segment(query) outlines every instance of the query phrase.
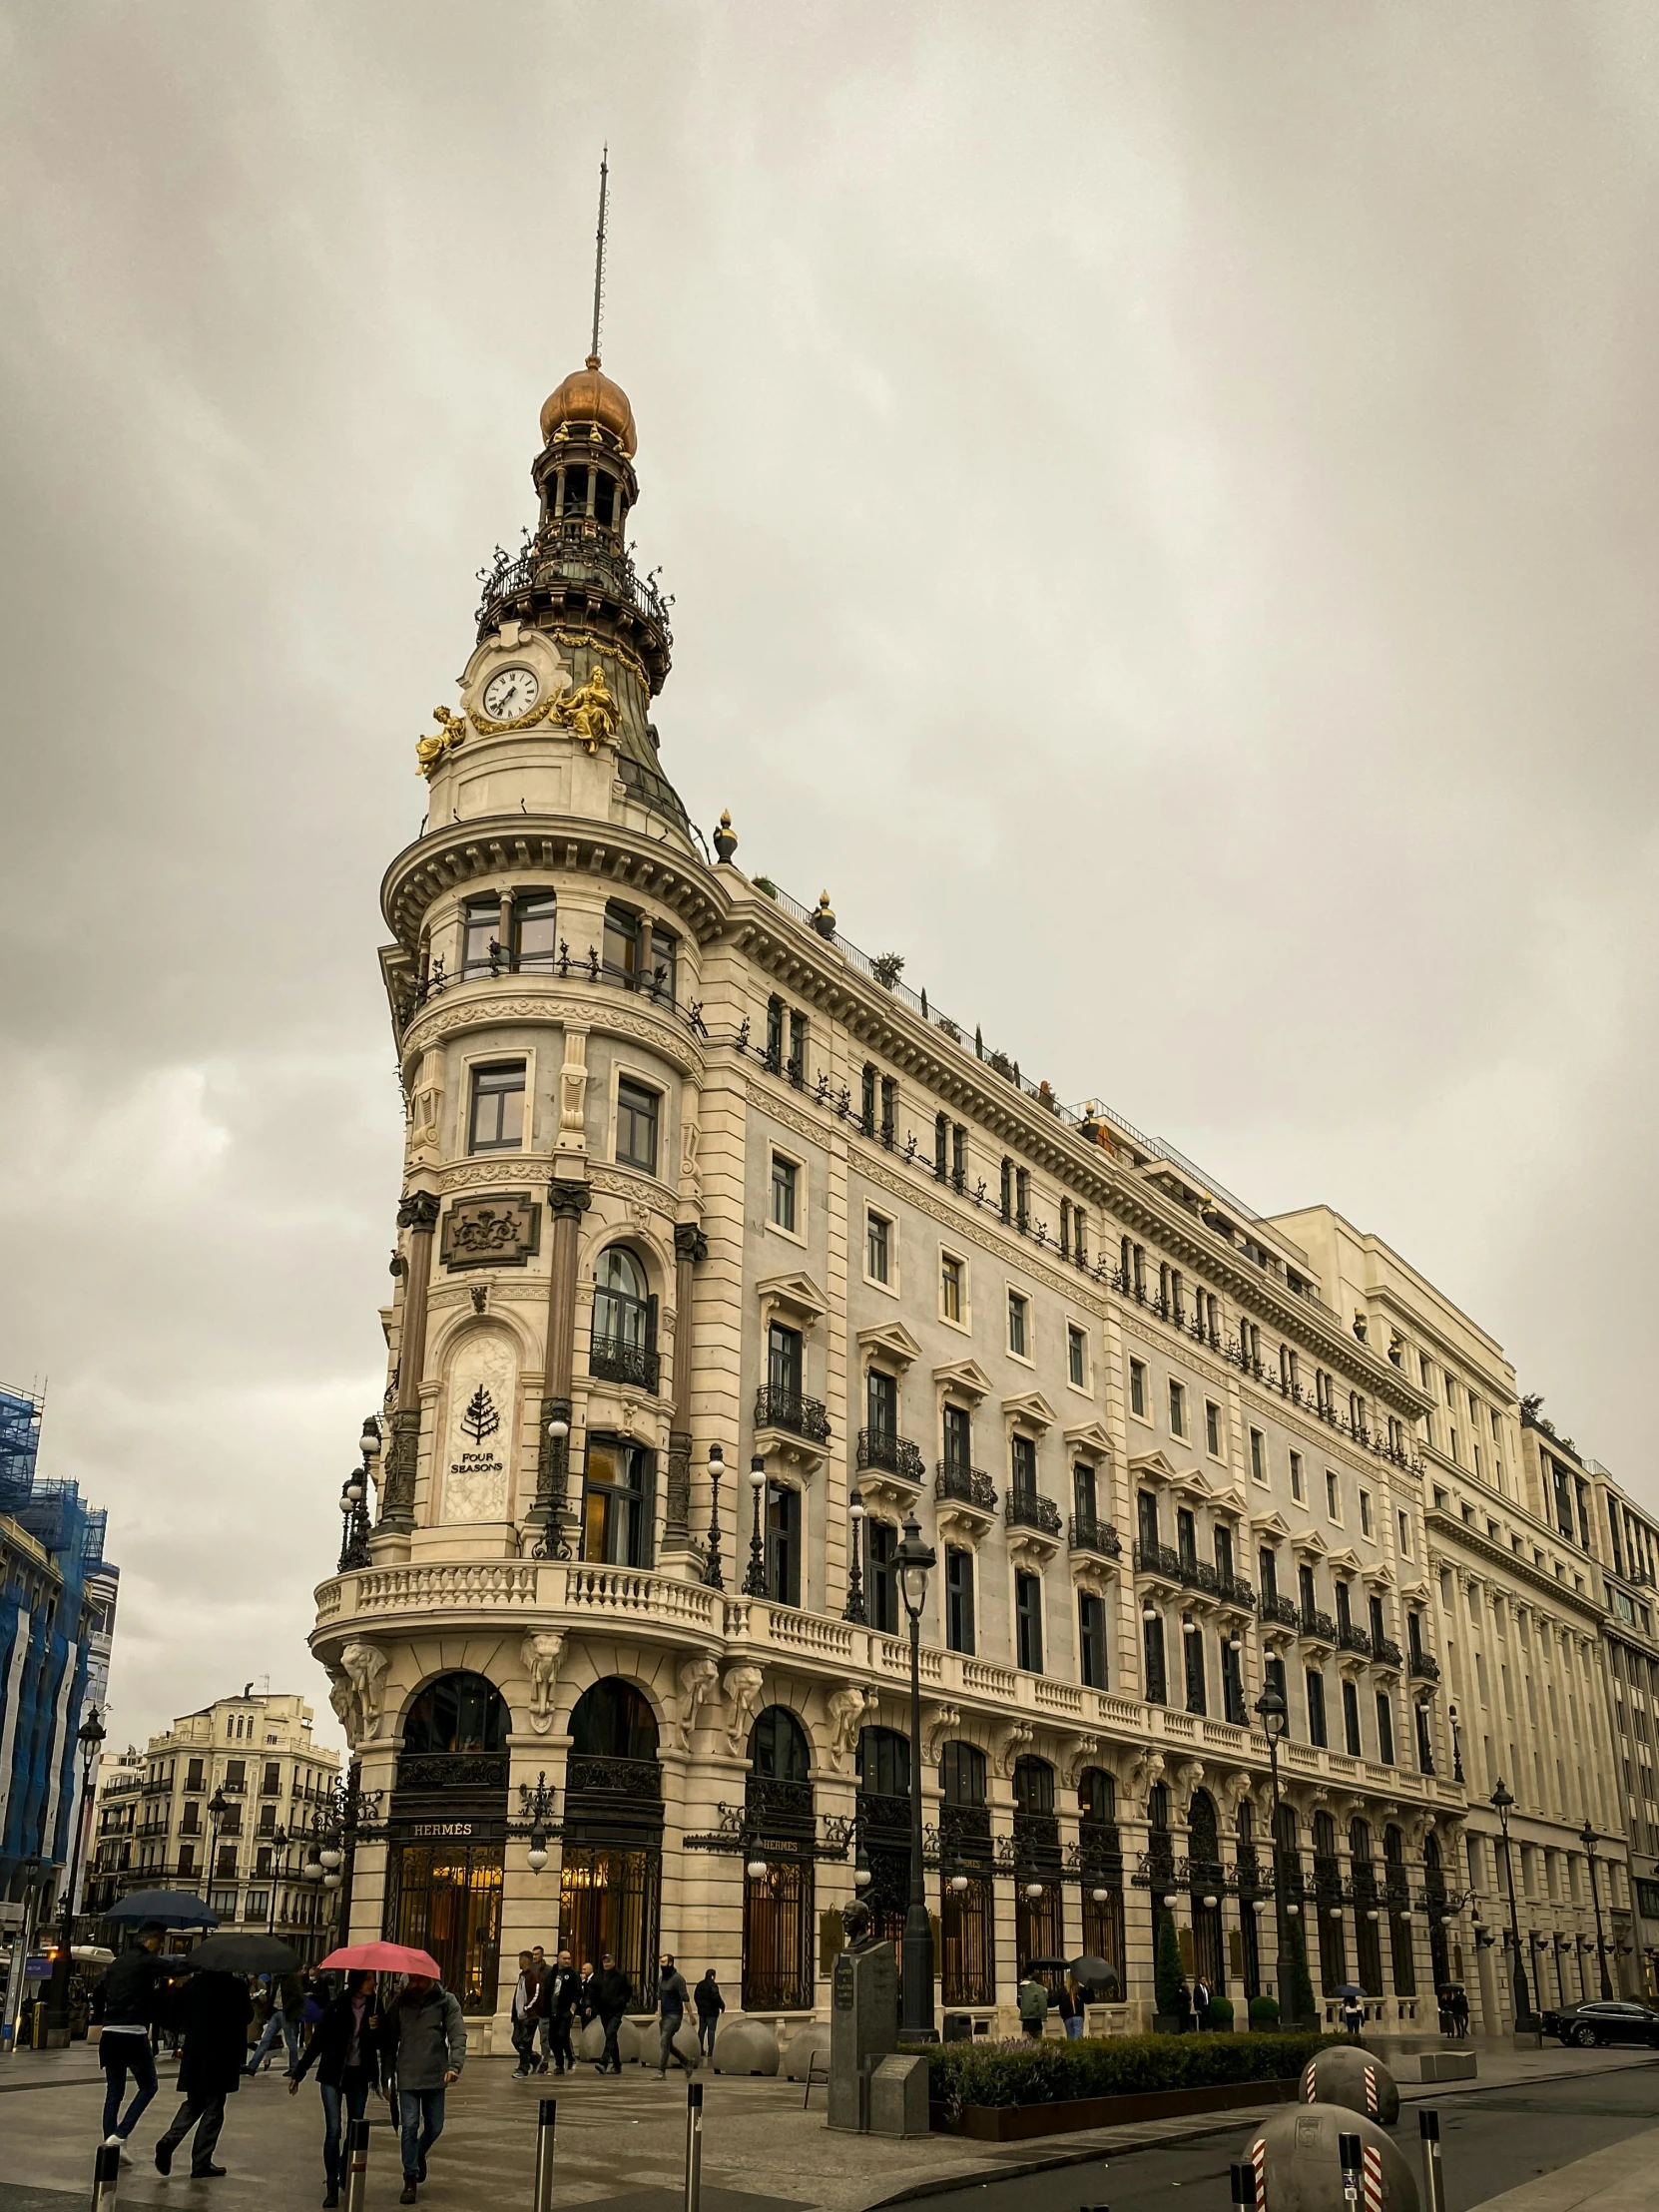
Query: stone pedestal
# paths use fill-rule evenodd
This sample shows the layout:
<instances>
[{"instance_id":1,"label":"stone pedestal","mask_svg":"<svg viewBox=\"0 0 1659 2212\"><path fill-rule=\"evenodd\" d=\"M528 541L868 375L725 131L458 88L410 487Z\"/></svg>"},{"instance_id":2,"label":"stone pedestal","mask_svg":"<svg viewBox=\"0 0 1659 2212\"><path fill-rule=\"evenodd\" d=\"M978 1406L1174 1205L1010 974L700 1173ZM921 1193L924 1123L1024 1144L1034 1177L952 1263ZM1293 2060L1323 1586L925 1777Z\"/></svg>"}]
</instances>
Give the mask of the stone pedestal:
<instances>
[{"instance_id":1,"label":"stone pedestal","mask_svg":"<svg viewBox=\"0 0 1659 2212\"><path fill-rule=\"evenodd\" d=\"M897 2049L897 1966L890 1946L883 1941L866 1949L843 1951L835 1958L831 1979L830 2060L829 2091L829 2125L833 2128L867 2133L871 2124L870 2074ZM923 2131L925 2127L925 2081L922 2090ZM907 2092L898 2093L901 2106Z\"/></svg>"},{"instance_id":2,"label":"stone pedestal","mask_svg":"<svg viewBox=\"0 0 1659 2212\"><path fill-rule=\"evenodd\" d=\"M909 2138L929 2133L928 2088L928 2064L924 2057L891 2055L878 2062L869 2077L869 2133Z\"/></svg>"}]
</instances>

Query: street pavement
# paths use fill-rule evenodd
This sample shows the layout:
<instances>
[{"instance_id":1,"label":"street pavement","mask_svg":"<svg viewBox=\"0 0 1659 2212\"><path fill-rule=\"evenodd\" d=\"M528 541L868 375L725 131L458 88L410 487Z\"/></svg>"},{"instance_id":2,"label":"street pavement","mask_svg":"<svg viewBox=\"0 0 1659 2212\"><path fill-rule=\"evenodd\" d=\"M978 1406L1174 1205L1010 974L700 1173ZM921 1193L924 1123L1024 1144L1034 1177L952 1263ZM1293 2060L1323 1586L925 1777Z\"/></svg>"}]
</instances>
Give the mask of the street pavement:
<instances>
[{"instance_id":1,"label":"street pavement","mask_svg":"<svg viewBox=\"0 0 1659 2212\"><path fill-rule=\"evenodd\" d=\"M938 2136L902 2143L828 2132L822 2082L805 2111L801 2084L705 2075L704 2212L866 2212L881 2204L938 2202L942 2212L1056 2212L1110 2203L1114 2212L1138 2212L1163 2196L1173 2212L1226 2212L1228 2165L1253 2121L1249 2111L997 2146ZM420 2199L433 2212L530 2212L538 2098L558 2097L554 2203L610 2212L677 2212L682 2200L686 2130L685 2078L631 2067L618 2079L592 2072L514 2083L508 2058L473 2060L448 2098L448 2120ZM1648 2053L1481 2051L1481 2082L1406 2091L1441 2110L1449 2212L1457 2212L1659 2123L1659 2064ZM183 2212L283 2212L321 2202L320 2103L311 2080L293 2098L276 2069L232 2097L218 2155L230 2171L222 2181L192 2181L184 2153L170 2180L155 2173L151 2148L177 2106L171 2066L134 2139L135 2164L121 2173L120 2203ZM94 2054L82 2046L66 2052L20 2052L0 2064L0 2212L78 2212L88 2201L103 2093ZM394 2205L401 2182L395 2135L383 2116L372 2129L367 2201L373 2212ZM1417 2130L1409 2100L1398 2133L1415 2167ZM1515 2212L1571 2212L1578 2196Z\"/></svg>"}]
</instances>

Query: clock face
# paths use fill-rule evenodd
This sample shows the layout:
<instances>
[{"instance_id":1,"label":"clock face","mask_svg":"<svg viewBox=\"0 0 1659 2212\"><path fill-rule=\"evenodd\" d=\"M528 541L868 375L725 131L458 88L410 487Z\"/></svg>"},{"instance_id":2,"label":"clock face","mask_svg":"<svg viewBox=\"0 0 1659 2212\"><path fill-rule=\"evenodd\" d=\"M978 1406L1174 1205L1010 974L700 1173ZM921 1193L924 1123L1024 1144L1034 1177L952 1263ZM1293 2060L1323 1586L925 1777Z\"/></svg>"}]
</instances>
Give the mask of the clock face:
<instances>
[{"instance_id":1,"label":"clock face","mask_svg":"<svg viewBox=\"0 0 1659 2212\"><path fill-rule=\"evenodd\" d=\"M498 722L512 720L529 711L539 696L539 681L532 671L523 667L512 667L501 671L491 678L483 694L482 704L487 715Z\"/></svg>"}]
</instances>

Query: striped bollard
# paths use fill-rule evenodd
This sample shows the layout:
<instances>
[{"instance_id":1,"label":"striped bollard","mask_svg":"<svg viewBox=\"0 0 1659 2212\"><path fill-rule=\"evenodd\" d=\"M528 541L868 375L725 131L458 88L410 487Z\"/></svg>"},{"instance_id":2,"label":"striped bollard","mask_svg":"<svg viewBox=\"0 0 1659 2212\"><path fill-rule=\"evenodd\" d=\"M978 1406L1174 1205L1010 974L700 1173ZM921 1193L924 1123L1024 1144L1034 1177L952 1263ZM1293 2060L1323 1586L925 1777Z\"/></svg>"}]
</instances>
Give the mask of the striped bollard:
<instances>
[{"instance_id":1,"label":"striped bollard","mask_svg":"<svg viewBox=\"0 0 1659 2212\"><path fill-rule=\"evenodd\" d=\"M700 2212L704 2084L694 2079L688 2085L688 2104L684 2212Z\"/></svg>"}]
</instances>

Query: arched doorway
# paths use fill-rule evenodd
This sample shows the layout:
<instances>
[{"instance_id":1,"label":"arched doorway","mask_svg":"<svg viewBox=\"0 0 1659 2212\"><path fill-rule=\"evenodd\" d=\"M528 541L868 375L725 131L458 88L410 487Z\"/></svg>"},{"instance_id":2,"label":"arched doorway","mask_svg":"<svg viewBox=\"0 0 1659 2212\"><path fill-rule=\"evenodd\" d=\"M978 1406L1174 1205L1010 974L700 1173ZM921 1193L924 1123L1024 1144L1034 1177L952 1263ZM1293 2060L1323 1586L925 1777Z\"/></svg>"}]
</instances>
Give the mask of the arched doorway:
<instances>
[{"instance_id":1,"label":"arched doorway","mask_svg":"<svg viewBox=\"0 0 1659 2212\"><path fill-rule=\"evenodd\" d=\"M509 1714L504 1699L485 1676L459 1670L436 1678L419 1692L406 1713L388 1819L387 1883L381 1928L386 1939L428 1950L439 1963L443 1983L471 2015L492 2013L496 2006L502 1882L507 1813Z\"/></svg>"},{"instance_id":2,"label":"arched doorway","mask_svg":"<svg viewBox=\"0 0 1659 2212\"><path fill-rule=\"evenodd\" d=\"M1013 1777L1013 1831L1016 1878L1016 1952L1018 1971L1023 1978L1036 1960L1061 1957L1063 1940L1061 1865L1053 1767L1047 1761L1028 1754L1016 1760ZM1035 1978L1058 1987L1060 1968L1051 1965L1035 1967Z\"/></svg>"},{"instance_id":3,"label":"arched doorway","mask_svg":"<svg viewBox=\"0 0 1659 2212\"><path fill-rule=\"evenodd\" d=\"M944 1745L940 1760L941 1812L940 1922L941 1939L941 1995L944 2005L980 2005L995 2001L993 1852L987 1802L987 1763L983 1752L966 1742L954 1741Z\"/></svg>"},{"instance_id":4,"label":"arched doorway","mask_svg":"<svg viewBox=\"0 0 1659 2212\"><path fill-rule=\"evenodd\" d=\"M577 1701L570 1722L572 1745L567 1764L561 1891L561 1941L571 1948L577 1965L598 1965L608 1951L630 1978L635 2005L648 2003L655 1986L660 1909L663 1808L656 1719L645 1697L626 1680L608 1676L590 1686Z\"/></svg>"},{"instance_id":5,"label":"arched doorway","mask_svg":"<svg viewBox=\"0 0 1659 2212\"><path fill-rule=\"evenodd\" d=\"M1221 1900L1223 1881L1217 1809L1209 1792L1201 1787L1193 1792L1188 1818L1190 1908L1192 1919L1195 1975L1207 1981L1213 1993L1226 1993L1226 1966Z\"/></svg>"},{"instance_id":6,"label":"arched doorway","mask_svg":"<svg viewBox=\"0 0 1659 2212\"><path fill-rule=\"evenodd\" d=\"M859 1867L870 1879L858 1891L873 1916L874 1932L891 1941L898 1958L909 1897L910 1745L906 1734L874 1725L860 1730L856 1764Z\"/></svg>"},{"instance_id":7,"label":"arched doorway","mask_svg":"<svg viewBox=\"0 0 1659 2212\"><path fill-rule=\"evenodd\" d=\"M1102 1958L1117 1969L1119 1997L1128 1994L1124 1943L1123 1855L1117 1816L1115 1778L1101 1768L1087 1768L1079 1778L1079 1858L1083 1897L1083 1952Z\"/></svg>"},{"instance_id":8,"label":"arched doorway","mask_svg":"<svg viewBox=\"0 0 1659 2212\"><path fill-rule=\"evenodd\" d=\"M745 1901L742 1997L746 2011L810 2010L814 2002L813 1944L815 1812L809 1741L797 1716L784 1706L771 1706L758 1715L748 1739L751 1770L746 1785Z\"/></svg>"}]
</instances>

